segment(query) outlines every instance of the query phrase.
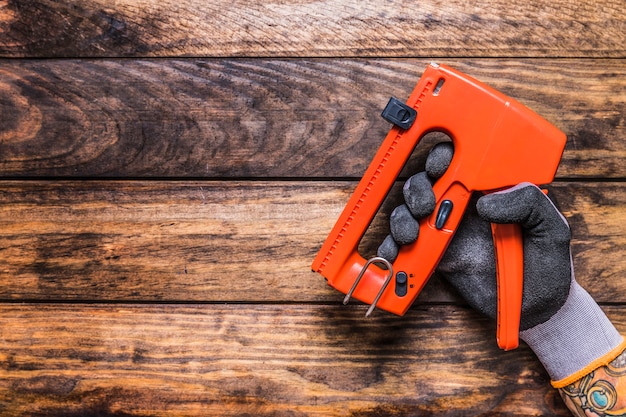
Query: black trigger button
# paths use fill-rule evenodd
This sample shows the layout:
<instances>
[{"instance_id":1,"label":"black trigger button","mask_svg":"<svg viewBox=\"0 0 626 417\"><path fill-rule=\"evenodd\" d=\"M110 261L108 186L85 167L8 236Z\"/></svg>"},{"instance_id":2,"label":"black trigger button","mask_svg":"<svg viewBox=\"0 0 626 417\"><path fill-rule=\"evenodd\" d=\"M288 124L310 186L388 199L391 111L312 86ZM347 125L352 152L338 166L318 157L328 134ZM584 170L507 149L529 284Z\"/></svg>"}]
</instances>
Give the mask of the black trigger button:
<instances>
[{"instance_id":1,"label":"black trigger button","mask_svg":"<svg viewBox=\"0 0 626 417\"><path fill-rule=\"evenodd\" d=\"M435 225L436 229L442 229L444 226L448 218L452 211L453 207L453 202L450 200L445 200L441 202L436 218Z\"/></svg>"}]
</instances>

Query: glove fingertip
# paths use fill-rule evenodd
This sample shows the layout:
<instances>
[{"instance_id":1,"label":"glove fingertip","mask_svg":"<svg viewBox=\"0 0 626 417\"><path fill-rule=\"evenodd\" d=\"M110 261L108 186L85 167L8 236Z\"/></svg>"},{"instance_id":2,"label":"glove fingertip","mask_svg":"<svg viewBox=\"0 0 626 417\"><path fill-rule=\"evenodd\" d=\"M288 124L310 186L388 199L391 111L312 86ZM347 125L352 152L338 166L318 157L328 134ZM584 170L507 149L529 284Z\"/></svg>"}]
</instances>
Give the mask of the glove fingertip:
<instances>
[{"instance_id":1,"label":"glove fingertip","mask_svg":"<svg viewBox=\"0 0 626 417\"><path fill-rule=\"evenodd\" d=\"M383 258L392 263L396 260L399 250L399 245L396 243L391 235L387 235L387 236L378 248L377 252L377 256Z\"/></svg>"},{"instance_id":2,"label":"glove fingertip","mask_svg":"<svg viewBox=\"0 0 626 417\"><path fill-rule=\"evenodd\" d=\"M416 218L421 218L430 215L434 210L436 205L436 201L432 186L432 185L425 172L421 172L411 177L405 184L403 191L405 202L413 216Z\"/></svg>"},{"instance_id":3,"label":"glove fingertip","mask_svg":"<svg viewBox=\"0 0 626 417\"><path fill-rule=\"evenodd\" d=\"M395 208L390 217L390 225L391 235L398 245L404 245L412 243L417 239L419 232L419 223L412 215L409 209L406 205L402 205Z\"/></svg>"},{"instance_id":4,"label":"glove fingertip","mask_svg":"<svg viewBox=\"0 0 626 417\"><path fill-rule=\"evenodd\" d=\"M430 151L425 164L425 171L427 172L428 176L434 179L440 178L448 168L452 160L454 152L454 147L452 142L441 142L434 146Z\"/></svg>"}]
</instances>

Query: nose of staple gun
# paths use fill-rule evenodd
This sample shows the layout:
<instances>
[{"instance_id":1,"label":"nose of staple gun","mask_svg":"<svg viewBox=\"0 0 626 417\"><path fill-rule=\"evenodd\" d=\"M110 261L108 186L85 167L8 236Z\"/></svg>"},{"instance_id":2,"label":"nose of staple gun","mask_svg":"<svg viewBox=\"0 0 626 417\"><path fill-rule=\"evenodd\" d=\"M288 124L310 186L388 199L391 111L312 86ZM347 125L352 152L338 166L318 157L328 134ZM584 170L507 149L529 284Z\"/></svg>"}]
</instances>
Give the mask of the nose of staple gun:
<instances>
[{"instance_id":1,"label":"nose of staple gun","mask_svg":"<svg viewBox=\"0 0 626 417\"><path fill-rule=\"evenodd\" d=\"M409 129L412 125L416 118L417 114L416 110L394 97L391 97L381 115L385 120L395 125L404 130Z\"/></svg>"}]
</instances>

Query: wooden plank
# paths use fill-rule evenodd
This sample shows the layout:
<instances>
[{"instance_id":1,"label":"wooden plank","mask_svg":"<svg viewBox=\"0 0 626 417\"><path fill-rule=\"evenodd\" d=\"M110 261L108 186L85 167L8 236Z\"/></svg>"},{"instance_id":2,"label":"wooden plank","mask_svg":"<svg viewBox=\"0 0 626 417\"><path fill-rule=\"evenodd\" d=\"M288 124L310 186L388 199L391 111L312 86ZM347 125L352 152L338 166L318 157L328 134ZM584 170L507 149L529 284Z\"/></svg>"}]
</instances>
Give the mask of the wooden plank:
<instances>
[{"instance_id":1,"label":"wooden plank","mask_svg":"<svg viewBox=\"0 0 626 417\"><path fill-rule=\"evenodd\" d=\"M429 61L411 59L389 60L302 59L294 60L189 60L4 60L0 66L0 111L4 120L0 127L0 177L133 177L149 178L360 177L390 127L379 115L390 96L407 97ZM479 60L445 60L451 65L522 101L568 134L568 142L558 176L574 178L626 178L625 158L626 60ZM415 172L430 146L420 146L408 169Z\"/></svg>"},{"instance_id":2,"label":"wooden plank","mask_svg":"<svg viewBox=\"0 0 626 417\"><path fill-rule=\"evenodd\" d=\"M558 0L550 2L516 0L478 1L469 3L459 0L444 1L430 0L408 5L398 0L385 2L347 0L337 1L248 2L183 0L123 0L113 3L103 0L53 2L49 0L13 0L5 3L0 12L0 55L7 57L168 56L299 56L403 56L439 57L464 56L567 57L624 57L626 41L623 15L624 5L622 0L588 0L577 2Z\"/></svg>"},{"instance_id":3,"label":"wooden plank","mask_svg":"<svg viewBox=\"0 0 626 417\"><path fill-rule=\"evenodd\" d=\"M209 182L176 183L120 182L73 182L47 183L11 182L3 184L0 231L3 237L0 258L11 261L1 263L5 297L47 297L67 299L106 299L223 300L271 300L288 287L290 300L311 298L311 294L326 290L324 283L312 278L310 263L323 232L311 229L310 224L325 230L330 228L330 212L338 213L340 202L319 205L318 189L325 184L287 183L231 183ZM101 291L93 287L97 281L104 286ZM334 195L345 195L345 188Z\"/></svg>"},{"instance_id":4,"label":"wooden plank","mask_svg":"<svg viewBox=\"0 0 626 417\"><path fill-rule=\"evenodd\" d=\"M311 262L343 208L354 186L354 182L158 182L109 181L65 182L3 181L0 187L0 300L100 300L244 302L340 302L340 294L326 285L322 277L309 271ZM579 281L601 302L624 302L626 267L626 220L626 183L555 183L551 194L559 203L572 224L574 261ZM373 224L362 252L368 257L387 232L387 215L398 202L399 188ZM458 301L440 284L436 284L419 302Z\"/></svg>"},{"instance_id":5,"label":"wooden plank","mask_svg":"<svg viewBox=\"0 0 626 417\"><path fill-rule=\"evenodd\" d=\"M391 318L378 315L365 321L362 308L287 305L233 306L124 305L4 304L0 306L0 399L3 416L42 415L68 415L233 416L248 415L263 416L304 415L308 416L505 415L569 415L538 361L525 345L512 352L498 351L493 335L496 326L468 310L450 305L412 309L405 318ZM626 331L624 307L609 307L606 312L622 332Z\"/></svg>"}]
</instances>

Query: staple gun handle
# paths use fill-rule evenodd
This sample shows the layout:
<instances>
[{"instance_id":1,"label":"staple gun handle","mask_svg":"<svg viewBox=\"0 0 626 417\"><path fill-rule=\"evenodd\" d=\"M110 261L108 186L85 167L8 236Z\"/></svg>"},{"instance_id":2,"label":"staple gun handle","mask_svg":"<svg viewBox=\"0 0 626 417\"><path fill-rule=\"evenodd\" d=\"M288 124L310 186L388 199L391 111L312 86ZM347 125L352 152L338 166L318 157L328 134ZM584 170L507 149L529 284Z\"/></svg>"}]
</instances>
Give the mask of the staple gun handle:
<instances>
[{"instance_id":1,"label":"staple gun handle","mask_svg":"<svg viewBox=\"0 0 626 417\"><path fill-rule=\"evenodd\" d=\"M521 227L516 224L496 224L491 224L495 252L498 301L497 310L497 342L500 349L509 350L517 348L519 344L519 331L521 314L524 266L523 255L523 240ZM454 159L447 173L435 183L433 189L438 203L434 213L430 217L420 224L420 236L418 240L422 239L428 242L428 247L414 248L411 252L412 259L421 259L426 270L415 270L415 275L420 280L427 280L429 275L428 268L431 274L439 260L432 249L438 250L440 254L444 252L459 224L469 202L470 190L455 180L457 168ZM436 259L435 263L424 262L425 257Z\"/></svg>"},{"instance_id":2,"label":"staple gun handle","mask_svg":"<svg viewBox=\"0 0 626 417\"><path fill-rule=\"evenodd\" d=\"M498 303L497 310L497 342L500 349L509 350L517 348L519 344L519 330L521 315L524 265L523 258L523 240L521 228L518 224L491 224L494 243L496 264Z\"/></svg>"}]
</instances>

